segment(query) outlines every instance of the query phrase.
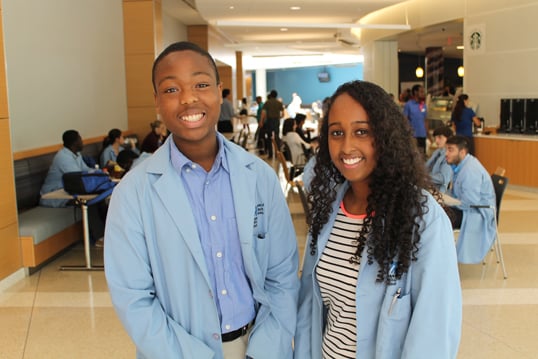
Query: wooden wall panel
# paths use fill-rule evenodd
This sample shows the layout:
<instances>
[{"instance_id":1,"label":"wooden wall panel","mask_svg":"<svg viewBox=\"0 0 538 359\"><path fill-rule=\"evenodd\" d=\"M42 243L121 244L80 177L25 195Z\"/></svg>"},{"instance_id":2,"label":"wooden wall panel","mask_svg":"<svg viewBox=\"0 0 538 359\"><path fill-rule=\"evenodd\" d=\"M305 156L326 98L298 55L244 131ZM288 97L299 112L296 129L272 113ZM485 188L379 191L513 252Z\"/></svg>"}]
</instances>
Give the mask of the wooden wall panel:
<instances>
[{"instance_id":1,"label":"wooden wall panel","mask_svg":"<svg viewBox=\"0 0 538 359\"><path fill-rule=\"evenodd\" d=\"M188 41L195 43L203 49L209 52L209 43L208 32L209 30L207 25L191 25L187 27L187 35Z\"/></svg>"},{"instance_id":2,"label":"wooden wall panel","mask_svg":"<svg viewBox=\"0 0 538 359\"><path fill-rule=\"evenodd\" d=\"M0 120L1 119L6 119L9 117L8 113L7 83L6 80L5 58L4 54L3 35L3 27L0 19ZM3 15L1 8L0 7L0 18L1 20Z\"/></svg>"},{"instance_id":3,"label":"wooden wall panel","mask_svg":"<svg viewBox=\"0 0 538 359\"><path fill-rule=\"evenodd\" d=\"M153 89L151 81L151 72L154 58L153 54L140 54L136 55L126 55L126 73L127 95L127 101L128 107L137 107L154 106L154 102Z\"/></svg>"},{"instance_id":4,"label":"wooden wall panel","mask_svg":"<svg viewBox=\"0 0 538 359\"><path fill-rule=\"evenodd\" d=\"M17 215L14 178L12 154L11 149L9 120L5 119L0 119L0 145L0 229L17 222Z\"/></svg>"},{"instance_id":5,"label":"wooden wall panel","mask_svg":"<svg viewBox=\"0 0 538 359\"><path fill-rule=\"evenodd\" d=\"M125 54L154 54L154 21L153 17L154 5L153 0L145 0L135 1L123 0L124 36L124 42Z\"/></svg>"},{"instance_id":6,"label":"wooden wall panel","mask_svg":"<svg viewBox=\"0 0 538 359\"><path fill-rule=\"evenodd\" d=\"M230 66L218 66L218 70L223 89L227 88L231 90L233 89L233 78L232 67ZM236 106L236 102L234 98L233 97L233 90L232 92L232 98L230 99L234 105L235 108Z\"/></svg>"},{"instance_id":7,"label":"wooden wall panel","mask_svg":"<svg viewBox=\"0 0 538 359\"><path fill-rule=\"evenodd\" d=\"M14 223L4 228L0 228L0 280L12 274L22 267L22 260L20 244L18 233L18 223Z\"/></svg>"},{"instance_id":8,"label":"wooden wall panel","mask_svg":"<svg viewBox=\"0 0 538 359\"><path fill-rule=\"evenodd\" d=\"M510 184L528 187L538 188L538 162L536 159L538 155L538 141L532 138L527 139L523 138L511 139L492 136L486 137L475 137L476 156L488 171L489 173L493 173L497 167L502 167L506 169L506 176L509 178Z\"/></svg>"},{"instance_id":9,"label":"wooden wall panel","mask_svg":"<svg viewBox=\"0 0 538 359\"><path fill-rule=\"evenodd\" d=\"M156 120L156 111L154 106L150 107L130 107L128 110L128 115L131 120L130 131L138 135L139 141L143 141L144 137L151 131L150 123Z\"/></svg>"}]
</instances>

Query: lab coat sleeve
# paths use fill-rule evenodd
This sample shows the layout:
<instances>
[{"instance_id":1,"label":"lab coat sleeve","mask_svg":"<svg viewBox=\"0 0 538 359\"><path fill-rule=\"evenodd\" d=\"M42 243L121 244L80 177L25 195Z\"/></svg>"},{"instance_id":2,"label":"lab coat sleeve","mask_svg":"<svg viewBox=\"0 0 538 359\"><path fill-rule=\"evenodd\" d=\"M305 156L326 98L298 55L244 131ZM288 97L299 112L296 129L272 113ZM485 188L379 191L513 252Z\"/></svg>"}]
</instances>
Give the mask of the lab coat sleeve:
<instances>
[{"instance_id":1,"label":"lab coat sleeve","mask_svg":"<svg viewBox=\"0 0 538 359\"><path fill-rule=\"evenodd\" d=\"M434 212L425 216L426 222L421 238L417 261L412 264L410 272L410 286L408 294L411 298L412 313L402 352L402 359L439 358L456 358L461 334L462 316L462 298L452 228L449 220L440 208L431 208L437 205L430 199L429 210Z\"/></svg>"},{"instance_id":2,"label":"lab coat sleeve","mask_svg":"<svg viewBox=\"0 0 538 359\"><path fill-rule=\"evenodd\" d=\"M439 167L438 171L434 173L431 173L431 178L433 183L439 186L442 188L446 189L451 180L452 180L453 172L452 168L446 163L442 163Z\"/></svg>"},{"instance_id":3,"label":"lab coat sleeve","mask_svg":"<svg viewBox=\"0 0 538 359\"><path fill-rule=\"evenodd\" d=\"M123 325L135 344L142 358L201 358L206 359L213 358L215 354L205 343L191 335L164 311L156 295L156 291L142 224L141 213L144 209L143 203L138 200L137 186L132 183L120 183L114 190L107 216L105 236L105 273L113 305ZM138 188L138 192L144 191Z\"/></svg>"},{"instance_id":4,"label":"lab coat sleeve","mask_svg":"<svg viewBox=\"0 0 538 359\"><path fill-rule=\"evenodd\" d=\"M294 357L296 359L307 359L312 358L312 341L313 319L312 313L313 309L313 279L312 275L315 262L315 257L310 254L310 249L309 244L310 236L307 236L307 241L305 244L305 253L301 279L298 308L297 327L295 336ZM315 326L321 328L321 323L316 323Z\"/></svg>"},{"instance_id":5,"label":"lab coat sleeve","mask_svg":"<svg viewBox=\"0 0 538 359\"><path fill-rule=\"evenodd\" d=\"M280 185L275 176L271 175L275 178L270 182L270 188L266 203L270 203L268 210L268 231L266 236L268 252L266 275L264 281L264 288L265 298L259 309L256 319L256 324L249 339L247 354L256 359L268 359L277 358L281 359L292 358L292 342L295 331L296 321L297 298L299 289L297 241L295 231L287 204Z\"/></svg>"}]
</instances>

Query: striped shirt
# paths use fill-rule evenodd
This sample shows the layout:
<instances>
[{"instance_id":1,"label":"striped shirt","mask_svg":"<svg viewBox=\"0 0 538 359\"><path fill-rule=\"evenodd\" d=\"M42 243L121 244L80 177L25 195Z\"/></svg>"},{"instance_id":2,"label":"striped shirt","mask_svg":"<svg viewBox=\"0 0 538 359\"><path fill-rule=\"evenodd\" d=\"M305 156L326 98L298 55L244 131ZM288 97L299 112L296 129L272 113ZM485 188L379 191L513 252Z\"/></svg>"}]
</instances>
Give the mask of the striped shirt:
<instances>
[{"instance_id":1,"label":"striped shirt","mask_svg":"<svg viewBox=\"0 0 538 359\"><path fill-rule=\"evenodd\" d=\"M329 239L316 268L316 277L320 287L321 294L324 304L328 309L328 317L322 344L323 358L355 358L357 341L356 312L356 292L359 264L351 263L349 259L354 255L357 247L357 240L365 215L359 216L350 214L345 211L342 203L331 232Z\"/></svg>"}]
</instances>

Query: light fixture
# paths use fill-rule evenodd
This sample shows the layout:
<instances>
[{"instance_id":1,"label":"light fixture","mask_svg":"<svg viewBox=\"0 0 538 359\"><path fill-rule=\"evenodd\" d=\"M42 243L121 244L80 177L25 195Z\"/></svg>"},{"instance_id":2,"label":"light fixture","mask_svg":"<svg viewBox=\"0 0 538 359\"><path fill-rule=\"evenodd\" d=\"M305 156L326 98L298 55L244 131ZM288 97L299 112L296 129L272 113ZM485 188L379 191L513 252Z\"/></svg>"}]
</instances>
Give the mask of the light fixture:
<instances>
[{"instance_id":1,"label":"light fixture","mask_svg":"<svg viewBox=\"0 0 538 359\"><path fill-rule=\"evenodd\" d=\"M423 78L424 74L424 70L420 65L416 67L415 73L417 78Z\"/></svg>"},{"instance_id":2,"label":"light fixture","mask_svg":"<svg viewBox=\"0 0 538 359\"><path fill-rule=\"evenodd\" d=\"M459 66L457 69L457 73L459 77L464 77L464 68L463 66Z\"/></svg>"}]
</instances>

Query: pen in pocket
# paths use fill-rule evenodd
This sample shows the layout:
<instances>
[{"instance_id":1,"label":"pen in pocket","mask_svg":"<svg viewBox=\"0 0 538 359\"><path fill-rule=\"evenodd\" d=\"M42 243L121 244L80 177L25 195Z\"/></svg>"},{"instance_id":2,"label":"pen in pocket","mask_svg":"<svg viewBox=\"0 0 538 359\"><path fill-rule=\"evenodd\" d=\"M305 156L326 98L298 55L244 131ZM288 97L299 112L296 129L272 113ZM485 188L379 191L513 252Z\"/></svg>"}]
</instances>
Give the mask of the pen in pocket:
<instances>
[{"instance_id":1,"label":"pen in pocket","mask_svg":"<svg viewBox=\"0 0 538 359\"><path fill-rule=\"evenodd\" d=\"M390 315L395 304L398 298L400 298L401 292L401 288L398 288L396 292L393 296L388 312L389 316Z\"/></svg>"}]
</instances>

